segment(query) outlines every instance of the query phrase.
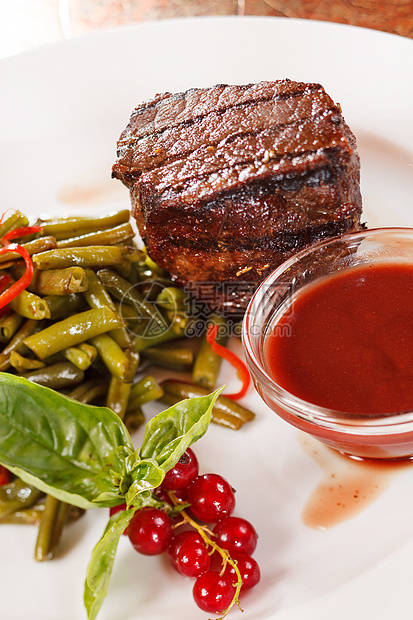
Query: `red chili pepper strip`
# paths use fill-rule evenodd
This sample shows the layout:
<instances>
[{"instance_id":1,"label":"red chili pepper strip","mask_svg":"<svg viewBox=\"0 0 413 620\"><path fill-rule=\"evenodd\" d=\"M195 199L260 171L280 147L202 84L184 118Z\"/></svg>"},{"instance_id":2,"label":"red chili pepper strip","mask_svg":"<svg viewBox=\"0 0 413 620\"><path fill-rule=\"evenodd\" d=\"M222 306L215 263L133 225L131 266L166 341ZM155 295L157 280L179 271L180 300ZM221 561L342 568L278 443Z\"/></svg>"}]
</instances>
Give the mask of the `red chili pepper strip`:
<instances>
[{"instance_id":1,"label":"red chili pepper strip","mask_svg":"<svg viewBox=\"0 0 413 620\"><path fill-rule=\"evenodd\" d=\"M7 305L11 301L22 291L29 285L32 279L34 271L33 264L30 255L27 250L18 244L10 244L0 249L0 255L9 252L16 252L21 255L26 265L26 269L23 275L14 283L0 294L0 309Z\"/></svg>"},{"instance_id":2,"label":"red chili pepper strip","mask_svg":"<svg viewBox=\"0 0 413 620\"><path fill-rule=\"evenodd\" d=\"M6 289L9 284L11 280L10 276L6 273L5 273L0 276L0 295ZM10 311L7 305L2 308L0 308L0 316L2 316L6 314Z\"/></svg>"},{"instance_id":3,"label":"red chili pepper strip","mask_svg":"<svg viewBox=\"0 0 413 620\"><path fill-rule=\"evenodd\" d=\"M212 351L230 363L237 371L242 383L242 387L237 393L229 394L221 394L226 397L233 400L237 400L243 397L247 391L251 381L248 369L244 362L234 353L225 347L216 342L216 338L218 331L218 325L209 325L207 332L206 339L211 347Z\"/></svg>"},{"instance_id":4,"label":"red chili pepper strip","mask_svg":"<svg viewBox=\"0 0 413 620\"><path fill-rule=\"evenodd\" d=\"M4 235L1 239L1 244L5 245L9 244L11 240L32 234L38 232L42 232L42 226L35 225L37 226L30 226L17 228L10 231Z\"/></svg>"}]
</instances>

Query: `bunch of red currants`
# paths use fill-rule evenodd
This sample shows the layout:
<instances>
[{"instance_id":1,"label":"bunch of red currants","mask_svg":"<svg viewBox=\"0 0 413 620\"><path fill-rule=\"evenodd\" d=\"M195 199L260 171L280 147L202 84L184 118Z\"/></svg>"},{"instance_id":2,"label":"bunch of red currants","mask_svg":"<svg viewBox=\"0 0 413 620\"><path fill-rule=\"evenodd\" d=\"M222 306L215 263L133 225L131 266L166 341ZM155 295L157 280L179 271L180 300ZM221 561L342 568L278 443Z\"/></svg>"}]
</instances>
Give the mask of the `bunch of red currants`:
<instances>
[{"instance_id":1,"label":"bunch of red currants","mask_svg":"<svg viewBox=\"0 0 413 620\"><path fill-rule=\"evenodd\" d=\"M199 475L198 461L193 451L189 447L177 464L167 473L161 486L155 492L156 498L165 503L163 507L145 507L137 511L130 522L126 532L134 548L144 555L154 555L167 552L172 565L183 576L195 578L193 589L194 600L201 609L210 613L227 613L234 603L239 604L238 598L239 594L255 586L260 578L260 570L257 562L252 556L257 544L257 533L249 521L232 515L235 507L234 490L222 476L212 473ZM111 509L112 514L123 506Z\"/></svg>"}]
</instances>

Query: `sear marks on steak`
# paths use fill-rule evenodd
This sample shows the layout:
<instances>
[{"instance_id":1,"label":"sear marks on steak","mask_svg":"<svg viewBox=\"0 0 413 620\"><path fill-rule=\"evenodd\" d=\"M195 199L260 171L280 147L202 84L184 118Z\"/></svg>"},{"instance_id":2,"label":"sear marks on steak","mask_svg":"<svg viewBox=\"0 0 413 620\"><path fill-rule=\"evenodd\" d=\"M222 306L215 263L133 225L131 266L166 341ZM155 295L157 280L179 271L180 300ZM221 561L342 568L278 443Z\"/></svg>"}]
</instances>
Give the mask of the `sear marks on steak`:
<instances>
[{"instance_id":1,"label":"sear marks on steak","mask_svg":"<svg viewBox=\"0 0 413 620\"><path fill-rule=\"evenodd\" d=\"M130 189L132 208L140 233L152 259L169 272L176 282L216 309L228 312L243 311L256 286L277 266L294 253L321 239L360 229L361 208L360 167L355 138L344 120L340 109L319 84L298 83L288 79L241 86L221 85L174 94L164 93L136 108L118 142L117 160L112 169L112 176L118 178Z\"/></svg>"}]
</instances>

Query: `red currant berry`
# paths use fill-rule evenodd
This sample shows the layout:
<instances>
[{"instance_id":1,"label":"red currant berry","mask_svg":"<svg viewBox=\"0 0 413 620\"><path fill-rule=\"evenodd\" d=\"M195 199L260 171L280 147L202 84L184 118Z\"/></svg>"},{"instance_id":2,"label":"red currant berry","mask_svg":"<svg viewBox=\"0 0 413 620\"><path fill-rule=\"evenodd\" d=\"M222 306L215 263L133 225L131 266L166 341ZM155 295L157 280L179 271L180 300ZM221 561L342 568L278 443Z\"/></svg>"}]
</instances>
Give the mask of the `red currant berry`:
<instances>
[{"instance_id":1,"label":"red currant berry","mask_svg":"<svg viewBox=\"0 0 413 620\"><path fill-rule=\"evenodd\" d=\"M172 562L174 567L178 572L187 577L196 577L209 570L211 562L211 557L204 543L195 542L188 540L190 541L183 542L176 553L174 561Z\"/></svg>"},{"instance_id":2,"label":"red currant berry","mask_svg":"<svg viewBox=\"0 0 413 620\"><path fill-rule=\"evenodd\" d=\"M251 523L244 519L238 517L230 516L224 518L217 523L213 530L215 537L215 541L220 547L229 551L232 556L233 553L242 552L251 555L255 550L257 543L257 533Z\"/></svg>"},{"instance_id":3,"label":"red currant berry","mask_svg":"<svg viewBox=\"0 0 413 620\"><path fill-rule=\"evenodd\" d=\"M209 523L216 522L232 513L235 507L235 500L234 491L226 480L220 475L211 473L199 476L189 485L187 493L188 501L191 505L190 510L196 518L204 522Z\"/></svg>"},{"instance_id":4,"label":"red currant berry","mask_svg":"<svg viewBox=\"0 0 413 620\"><path fill-rule=\"evenodd\" d=\"M145 555L156 555L166 551L172 539L172 522L169 516L161 509L148 507L144 507L136 512L132 518L128 526L127 531L128 536L135 550Z\"/></svg>"},{"instance_id":5,"label":"red currant berry","mask_svg":"<svg viewBox=\"0 0 413 620\"><path fill-rule=\"evenodd\" d=\"M248 590L255 586L260 581L260 569L256 560L249 555L244 553L230 555L232 559L237 561L237 567L240 572L243 583L241 588L241 592ZM237 579L236 573L233 567L228 563L225 570L224 575L230 577L231 583L236 583Z\"/></svg>"},{"instance_id":6,"label":"red currant berry","mask_svg":"<svg viewBox=\"0 0 413 620\"><path fill-rule=\"evenodd\" d=\"M182 489L189 485L198 475L198 461L193 451L189 447L186 452L181 457L174 467L166 473L165 477L161 485L164 489L171 490L175 490Z\"/></svg>"},{"instance_id":7,"label":"red currant berry","mask_svg":"<svg viewBox=\"0 0 413 620\"><path fill-rule=\"evenodd\" d=\"M189 542L193 542L199 544L205 544L201 536L197 531L193 530L188 530L180 533L174 536L168 548L168 554L172 564L175 567L176 556L180 548L184 543Z\"/></svg>"},{"instance_id":8,"label":"red currant berry","mask_svg":"<svg viewBox=\"0 0 413 620\"><path fill-rule=\"evenodd\" d=\"M0 465L0 486L2 486L8 484L12 479L12 475L10 471L6 468L4 466Z\"/></svg>"},{"instance_id":9,"label":"red currant berry","mask_svg":"<svg viewBox=\"0 0 413 620\"><path fill-rule=\"evenodd\" d=\"M230 604L235 594L235 589L232 584L231 578L225 575L221 576L219 572L213 571L208 571L199 576L196 580L193 589L193 596L196 603L202 610L211 613L220 613L226 610Z\"/></svg>"}]
</instances>

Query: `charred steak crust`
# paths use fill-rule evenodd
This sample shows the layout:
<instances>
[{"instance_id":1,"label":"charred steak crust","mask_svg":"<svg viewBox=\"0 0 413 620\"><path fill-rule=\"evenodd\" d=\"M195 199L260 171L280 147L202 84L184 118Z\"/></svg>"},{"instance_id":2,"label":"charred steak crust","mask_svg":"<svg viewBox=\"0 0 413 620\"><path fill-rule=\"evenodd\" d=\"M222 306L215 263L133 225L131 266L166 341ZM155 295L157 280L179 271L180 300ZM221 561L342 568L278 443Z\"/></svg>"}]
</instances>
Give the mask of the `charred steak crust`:
<instances>
[{"instance_id":1,"label":"charred steak crust","mask_svg":"<svg viewBox=\"0 0 413 620\"><path fill-rule=\"evenodd\" d=\"M254 287L273 269L293 253L320 239L360 228L361 206L359 159L354 136L342 117L341 111L320 85L280 80L240 86L222 85L175 94L163 93L135 109L118 142L117 160L111 173L130 188L132 208L141 235L153 260L170 272L179 284L190 288L196 296L215 300L215 307L243 309ZM230 296L219 293L220 283L248 284L250 294L233 291Z\"/></svg>"}]
</instances>

